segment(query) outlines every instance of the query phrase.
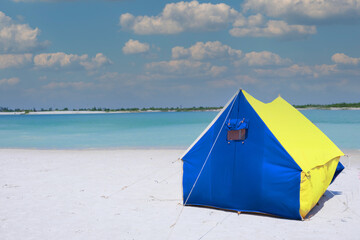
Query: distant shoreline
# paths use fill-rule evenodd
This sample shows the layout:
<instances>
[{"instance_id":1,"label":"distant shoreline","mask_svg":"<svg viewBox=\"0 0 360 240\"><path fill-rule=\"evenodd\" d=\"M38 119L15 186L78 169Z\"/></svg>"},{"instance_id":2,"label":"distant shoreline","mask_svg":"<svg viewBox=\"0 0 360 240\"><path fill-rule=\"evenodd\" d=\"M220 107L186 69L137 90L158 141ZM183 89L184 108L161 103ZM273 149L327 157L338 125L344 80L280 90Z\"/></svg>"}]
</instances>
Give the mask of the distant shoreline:
<instances>
[{"instance_id":1,"label":"distant shoreline","mask_svg":"<svg viewBox=\"0 0 360 240\"><path fill-rule=\"evenodd\" d=\"M37 112L32 111L28 112L22 111L18 112L14 111L10 112L0 112L0 115L61 115L82 114L104 114L125 113L144 113L165 112L217 112L221 110L221 108L217 108L219 109L196 110L187 110L181 111L183 110L149 110L141 111L143 110L135 111L35 111ZM301 111L302 110L360 110L360 108L354 107L329 107L331 108L323 107L302 107L300 108L296 108L296 109Z\"/></svg>"},{"instance_id":2,"label":"distant shoreline","mask_svg":"<svg viewBox=\"0 0 360 240\"><path fill-rule=\"evenodd\" d=\"M60 114L93 114L116 113L135 113L158 112L200 112L215 111L219 111L224 107L202 107L204 106L196 107L164 107L132 108L119 108L115 109L98 107L73 109L71 111L68 107L61 109L56 108L52 108L44 109L45 108L38 109L34 108L30 109L23 109L17 108L13 109L6 107L0 107L0 115L37 115ZM328 110L360 110L360 102L356 103L347 103L321 104L292 105L297 109L300 110L309 110L313 109Z\"/></svg>"},{"instance_id":3,"label":"distant shoreline","mask_svg":"<svg viewBox=\"0 0 360 240\"><path fill-rule=\"evenodd\" d=\"M17 108L13 109L6 107L0 107L0 115L38 115L61 114L93 114L116 113L136 113L159 112L198 112L219 111L223 108L222 106L218 107L202 107L204 106L196 107L164 107L132 108L113 108L115 109L101 107L83 108L76 109L62 108L64 109L53 108L43 109L45 108L38 109L34 108L30 109L23 109ZM313 109L326 110L360 110L360 102L356 103L347 103L321 104L316 104L294 105L292 106L299 110L309 110Z\"/></svg>"},{"instance_id":4,"label":"distant shoreline","mask_svg":"<svg viewBox=\"0 0 360 240\"><path fill-rule=\"evenodd\" d=\"M187 110L183 111L179 110L175 111L176 110L163 111L159 110L133 111L45 111L27 112L27 113L23 111L19 112L0 112L0 115L60 115L65 114L63 115L72 114L104 114L125 113L144 113L165 112L217 112L221 110L221 107L220 109L200 110Z\"/></svg>"},{"instance_id":5,"label":"distant shoreline","mask_svg":"<svg viewBox=\"0 0 360 240\"><path fill-rule=\"evenodd\" d=\"M217 112L221 111L222 107L218 109L202 110L183 110L185 111L177 110L167 110L169 111L162 110L130 111L40 111L32 112L34 111L28 112L23 111L17 112L0 112L0 115L68 115L75 114L73 115L80 114L104 114L125 113L144 113L165 112ZM318 107L308 107L304 108L296 108L296 109L301 111L302 110L360 110L360 108L348 107L339 108L339 107L324 108Z\"/></svg>"},{"instance_id":6,"label":"distant shoreline","mask_svg":"<svg viewBox=\"0 0 360 240\"><path fill-rule=\"evenodd\" d=\"M298 110L360 110L360 107L307 107L305 108L295 108Z\"/></svg>"}]
</instances>

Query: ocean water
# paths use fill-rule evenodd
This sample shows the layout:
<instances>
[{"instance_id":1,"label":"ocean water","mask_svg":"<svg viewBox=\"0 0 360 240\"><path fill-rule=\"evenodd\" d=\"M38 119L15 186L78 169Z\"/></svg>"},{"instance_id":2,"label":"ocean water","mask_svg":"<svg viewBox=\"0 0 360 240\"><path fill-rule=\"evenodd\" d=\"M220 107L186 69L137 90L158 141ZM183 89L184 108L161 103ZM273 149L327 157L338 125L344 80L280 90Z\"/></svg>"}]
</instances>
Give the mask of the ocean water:
<instances>
[{"instance_id":1,"label":"ocean water","mask_svg":"<svg viewBox=\"0 0 360 240\"><path fill-rule=\"evenodd\" d=\"M187 148L206 127L217 114L217 112L149 112L146 113L82 114L60 115L0 115L0 148L27 148L50 149L76 149L99 148L151 148L155 147L172 148ZM360 111L356 110L303 110L302 113L307 117L335 142L342 149L360 149Z\"/></svg>"}]
</instances>

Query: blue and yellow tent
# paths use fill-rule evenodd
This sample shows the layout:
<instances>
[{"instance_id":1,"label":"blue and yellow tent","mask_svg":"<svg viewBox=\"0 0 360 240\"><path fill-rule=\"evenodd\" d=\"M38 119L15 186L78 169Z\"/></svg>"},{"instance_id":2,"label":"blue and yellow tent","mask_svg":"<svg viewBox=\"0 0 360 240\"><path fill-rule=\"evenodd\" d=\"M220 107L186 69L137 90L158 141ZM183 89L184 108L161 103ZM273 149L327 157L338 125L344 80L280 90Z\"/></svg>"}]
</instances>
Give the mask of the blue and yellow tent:
<instances>
[{"instance_id":1,"label":"blue and yellow tent","mask_svg":"<svg viewBox=\"0 0 360 240\"><path fill-rule=\"evenodd\" d=\"M339 160L343 153L328 137L296 109L279 96L273 102L265 104L256 99L243 90L239 90L198 138L183 155L183 193L184 205L197 205L244 212L255 212L269 214L292 219L303 219L315 205L326 190L329 185L344 168Z\"/></svg>"}]
</instances>

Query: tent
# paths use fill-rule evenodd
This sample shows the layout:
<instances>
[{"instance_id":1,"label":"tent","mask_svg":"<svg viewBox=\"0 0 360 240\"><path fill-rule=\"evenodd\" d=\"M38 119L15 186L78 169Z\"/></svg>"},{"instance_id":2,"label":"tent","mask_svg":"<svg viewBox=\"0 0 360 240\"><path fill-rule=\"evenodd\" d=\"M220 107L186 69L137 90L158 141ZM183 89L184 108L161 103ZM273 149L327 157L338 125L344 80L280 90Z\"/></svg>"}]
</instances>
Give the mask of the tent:
<instances>
[{"instance_id":1,"label":"tent","mask_svg":"<svg viewBox=\"0 0 360 240\"><path fill-rule=\"evenodd\" d=\"M283 99L280 96L270 103L264 103L256 99L246 92L240 89L230 100L216 117L192 145L188 149L182 157L183 165L183 201L184 205L202 206L242 212L248 212L263 213L293 219L303 219L315 205L326 190L329 185L344 168L339 160L343 153L328 137L303 115Z\"/></svg>"}]
</instances>

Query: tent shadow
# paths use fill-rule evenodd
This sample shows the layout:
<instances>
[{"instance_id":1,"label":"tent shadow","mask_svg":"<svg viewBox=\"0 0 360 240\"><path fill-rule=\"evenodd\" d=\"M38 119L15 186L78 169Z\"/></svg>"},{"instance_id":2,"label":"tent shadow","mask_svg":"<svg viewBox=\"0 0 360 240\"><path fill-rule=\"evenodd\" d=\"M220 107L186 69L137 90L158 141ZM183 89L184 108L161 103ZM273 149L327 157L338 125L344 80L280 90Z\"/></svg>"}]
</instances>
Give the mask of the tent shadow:
<instances>
[{"instance_id":1,"label":"tent shadow","mask_svg":"<svg viewBox=\"0 0 360 240\"><path fill-rule=\"evenodd\" d=\"M342 191L332 191L326 190L325 192L318 202L313 208L307 215L304 219L305 220L309 220L315 215L324 207L325 203L331 199L336 195L342 195ZM278 216L264 213L254 212L250 212L244 211L246 212L241 212L241 214L254 215L271 218L275 218L287 220L293 220L282 217ZM214 207L198 205L193 205L189 204L185 206L191 207L202 208L218 210L228 212L240 213L239 212L234 210L224 209Z\"/></svg>"},{"instance_id":2,"label":"tent shadow","mask_svg":"<svg viewBox=\"0 0 360 240\"><path fill-rule=\"evenodd\" d=\"M286 220L290 220L297 221L293 219L290 219L283 217L266 213L257 212L245 211L240 211L240 212L235 210L225 209L208 206L196 205L194 205L189 204L185 206L190 207L201 208L217 210L227 212L233 212L234 214L241 215L245 214L246 215L251 215L263 217L268 218L274 218Z\"/></svg>"},{"instance_id":3,"label":"tent shadow","mask_svg":"<svg viewBox=\"0 0 360 240\"><path fill-rule=\"evenodd\" d=\"M323 208L325 203L331 199L336 195L340 195L343 193L339 191L332 191L326 190L326 191L315 206L313 208L307 215L304 220L308 220L312 218L315 215Z\"/></svg>"}]
</instances>

